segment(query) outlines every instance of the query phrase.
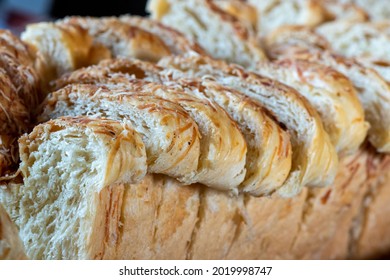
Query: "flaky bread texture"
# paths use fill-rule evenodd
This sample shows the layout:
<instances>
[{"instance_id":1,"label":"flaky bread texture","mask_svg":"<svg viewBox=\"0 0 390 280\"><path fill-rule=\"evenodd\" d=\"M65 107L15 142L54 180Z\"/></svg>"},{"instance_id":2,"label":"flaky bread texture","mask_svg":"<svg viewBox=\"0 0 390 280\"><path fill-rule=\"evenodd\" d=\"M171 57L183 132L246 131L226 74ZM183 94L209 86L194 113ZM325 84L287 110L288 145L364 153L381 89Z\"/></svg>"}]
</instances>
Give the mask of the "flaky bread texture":
<instances>
[{"instance_id":1,"label":"flaky bread texture","mask_svg":"<svg viewBox=\"0 0 390 280\"><path fill-rule=\"evenodd\" d=\"M236 125L222 108L206 99L200 99L184 92L182 89L144 81L128 78L128 80L122 79L119 81L114 79L105 81L105 85L118 97L123 97L141 94L150 94L180 105L197 124L200 132L200 153L197 170L192 174L190 173L185 176L193 182L198 182L211 187L222 190L229 190L237 193L237 186L243 181L246 172L245 167L247 148L246 142Z\"/></svg>"},{"instance_id":2,"label":"flaky bread texture","mask_svg":"<svg viewBox=\"0 0 390 280\"><path fill-rule=\"evenodd\" d=\"M292 51L296 51L296 49L301 49L305 50L310 48L315 50L322 51L331 49L329 42L323 37L317 33L311 28L305 26L293 25L289 25L287 26L282 26L274 30L268 34L263 38L263 42L267 55L272 59L277 59L279 56L284 55L291 49Z\"/></svg>"},{"instance_id":3,"label":"flaky bread texture","mask_svg":"<svg viewBox=\"0 0 390 280\"><path fill-rule=\"evenodd\" d=\"M21 260L27 258L24 251L24 248L20 239L18 230L16 226L12 221L6 211L0 203L0 260Z\"/></svg>"},{"instance_id":4,"label":"flaky bread texture","mask_svg":"<svg viewBox=\"0 0 390 280\"><path fill-rule=\"evenodd\" d=\"M46 85L51 80L65 73L89 64L89 56L92 45L92 39L88 34L86 30L76 26L64 25L60 25L53 23L47 23L43 22L41 23L31 24L27 26L25 31L21 35L22 40L33 46L42 58L41 72Z\"/></svg>"},{"instance_id":5,"label":"flaky bread texture","mask_svg":"<svg viewBox=\"0 0 390 280\"><path fill-rule=\"evenodd\" d=\"M162 57L171 54L169 49L159 37L138 27L119 20L118 18L113 17L98 19L100 18L84 17L69 17L59 22L64 25L73 25L78 26L86 30L93 39L95 43L103 45L111 51L113 57L121 56L126 57L132 57L150 61L157 61Z\"/></svg>"},{"instance_id":6,"label":"flaky bread texture","mask_svg":"<svg viewBox=\"0 0 390 280\"><path fill-rule=\"evenodd\" d=\"M386 153L389 152L390 132L389 133L390 122L389 124L390 117L389 113L390 109L390 88L388 83L375 71L369 68L363 66L355 60L340 56L328 51L320 52L320 51L298 48L296 49L292 46L288 48L284 47L279 48L280 57L294 57L297 59L302 59L311 61L329 66L335 69L349 78L356 89L360 101L364 109L366 120L370 123L370 128L368 132L369 140L378 152ZM282 54L284 49L286 54Z\"/></svg>"},{"instance_id":7,"label":"flaky bread texture","mask_svg":"<svg viewBox=\"0 0 390 280\"><path fill-rule=\"evenodd\" d=\"M345 21L336 21L319 26L315 31L317 32L328 40L333 50L342 55L349 57L355 57L358 59L363 59L375 61L390 61L390 55L386 47L390 42L390 35L380 30L380 28L374 23L369 22L365 23L357 23Z\"/></svg>"},{"instance_id":8,"label":"flaky bread texture","mask_svg":"<svg viewBox=\"0 0 390 280\"><path fill-rule=\"evenodd\" d=\"M389 19L390 15L390 9L386 0L338 0L343 3L353 4L358 6L365 10L368 13L370 20L374 21L387 20Z\"/></svg>"},{"instance_id":9,"label":"flaky bread texture","mask_svg":"<svg viewBox=\"0 0 390 280\"><path fill-rule=\"evenodd\" d=\"M8 206L15 217L15 221L20 229L23 243L26 247L27 255L34 259L50 258L55 259L81 259L86 257L94 247L103 245L103 241L96 244L93 238L99 228L102 218L98 214L99 193L107 186L117 186L124 182L138 182L143 179L147 169L145 148L140 136L132 128L129 124L108 120L79 117L58 119L37 126L29 135L25 135L20 138L21 170L24 180L24 185L15 187L11 190L14 200L11 204L8 198Z\"/></svg>"},{"instance_id":10,"label":"flaky bread texture","mask_svg":"<svg viewBox=\"0 0 390 280\"><path fill-rule=\"evenodd\" d=\"M357 22L363 22L369 20L369 16L367 12L361 7L355 4L351 3L343 3L343 1L337 0L320 0L321 4L323 8L325 15L325 21L332 21L340 19L341 20L345 20Z\"/></svg>"},{"instance_id":11,"label":"flaky bread texture","mask_svg":"<svg viewBox=\"0 0 390 280\"><path fill-rule=\"evenodd\" d=\"M49 95L45 103L44 110L39 119L41 122L61 116L72 116L85 115L108 118L120 121L125 119L131 122L137 132L141 134L146 148L148 168L148 172L165 174L186 182L193 183L192 178L198 167L200 152L200 134L197 125L183 108L172 102L149 94L127 95L125 90L110 88L109 86L83 85L74 84L68 86Z\"/></svg>"},{"instance_id":12,"label":"flaky bread texture","mask_svg":"<svg viewBox=\"0 0 390 280\"><path fill-rule=\"evenodd\" d=\"M169 49L172 54L182 54L191 51L201 54L205 55L206 53L198 43L188 38L182 33L159 22L149 18L141 17L137 16L123 15L118 18L123 22L141 28L159 37Z\"/></svg>"},{"instance_id":13,"label":"flaky bread texture","mask_svg":"<svg viewBox=\"0 0 390 280\"><path fill-rule=\"evenodd\" d=\"M357 151L365 139L369 125L365 120L364 111L356 93L355 89L349 79L332 68L317 63L304 60L294 59L283 59L270 63L264 63L259 66L256 72L267 77L275 79L292 87L305 97L317 111L321 117L325 129L328 133L335 148L341 154L351 154Z\"/></svg>"},{"instance_id":14,"label":"flaky bread texture","mask_svg":"<svg viewBox=\"0 0 390 280\"><path fill-rule=\"evenodd\" d=\"M257 31L258 20L259 16L255 7L250 4L245 0L214 0L214 4L227 13L233 16L247 26L247 28Z\"/></svg>"},{"instance_id":15,"label":"flaky bread texture","mask_svg":"<svg viewBox=\"0 0 390 280\"><path fill-rule=\"evenodd\" d=\"M197 40L202 47L213 57L242 65L245 67L252 67L257 63L266 59L264 54L256 39L254 32L249 29L236 18L218 7L212 0L152 0L148 2L148 8L151 13L153 19L159 20L164 24L178 29L191 39Z\"/></svg>"},{"instance_id":16,"label":"flaky bread texture","mask_svg":"<svg viewBox=\"0 0 390 280\"><path fill-rule=\"evenodd\" d=\"M291 166L291 146L289 134L281 129L278 125L259 104L239 92L221 85L210 79L173 79L168 75L163 75L163 68L142 61L125 59L105 60L98 65L88 67L63 76L53 84L57 87L62 87L68 84L77 83L113 83L117 84L128 83L136 78L140 78L162 84L209 102L214 102L223 108L237 124L247 143L247 153L245 166L246 170L245 179L239 186L239 190L255 195L268 195L281 186L289 173Z\"/></svg>"},{"instance_id":17,"label":"flaky bread texture","mask_svg":"<svg viewBox=\"0 0 390 280\"><path fill-rule=\"evenodd\" d=\"M307 0L287 0L283 1L273 0L249 0L248 2L256 8L259 15L258 32L263 35L265 35L277 28L284 25L296 25L315 26L322 22L324 17L323 9L319 1Z\"/></svg>"},{"instance_id":18,"label":"flaky bread texture","mask_svg":"<svg viewBox=\"0 0 390 280\"><path fill-rule=\"evenodd\" d=\"M160 61L159 65L167 67L166 74L175 77L177 72L180 78L185 74L189 77L202 77L206 75L214 78L218 83L239 91L262 105L273 114L278 121L286 126L291 136L293 154L292 169L286 182L279 192L285 196L291 196L299 193L304 185L315 186L326 186L331 184L337 171L338 157L328 135L325 131L317 112L295 90L276 81L248 72L237 66L229 65L223 62L196 55L188 55L184 56L168 57Z\"/></svg>"},{"instance_id":19,"label":"flaky bread texture","mask_svg":"<svg viewBox=\"0 0 390 280\"><path fill-rule=\"evenodd\" d=\"M242 192L257 196L270 195L281 187L290 173L292 161L292 150L289 134L280 127L267 113L260 105L240 92L221 85L210 79L201 80L187 79L181 79L166 82L182 89L203 99L208 99L212 100L226 110L239 127L246 141L248 149L246 163L246 173L244 181L240 184L239 188Z\"/></svg>"}]
</instances>

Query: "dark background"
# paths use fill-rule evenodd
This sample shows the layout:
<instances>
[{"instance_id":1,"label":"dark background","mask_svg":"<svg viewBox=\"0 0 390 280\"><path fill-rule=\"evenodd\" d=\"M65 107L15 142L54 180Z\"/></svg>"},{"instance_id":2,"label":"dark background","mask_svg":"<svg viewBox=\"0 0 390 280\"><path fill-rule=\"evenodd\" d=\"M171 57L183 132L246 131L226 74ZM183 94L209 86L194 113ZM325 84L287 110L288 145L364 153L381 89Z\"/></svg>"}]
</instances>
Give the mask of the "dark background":
<instances>
[{"instance_id":1,"label":"dark background","mask_svg":"<svg viewBox=\"0 0 390 280\"><path fill-rule=\"evenodd\" d=\"M55 0L52 5L51 11L50 13L52 18L61 18L69 15L92 16L115 16L128 13L136 15L146 15L145 7L147 0L111 0L101 1L97 0L93 1L69 0Z\"/></svg>"}]
</instances>

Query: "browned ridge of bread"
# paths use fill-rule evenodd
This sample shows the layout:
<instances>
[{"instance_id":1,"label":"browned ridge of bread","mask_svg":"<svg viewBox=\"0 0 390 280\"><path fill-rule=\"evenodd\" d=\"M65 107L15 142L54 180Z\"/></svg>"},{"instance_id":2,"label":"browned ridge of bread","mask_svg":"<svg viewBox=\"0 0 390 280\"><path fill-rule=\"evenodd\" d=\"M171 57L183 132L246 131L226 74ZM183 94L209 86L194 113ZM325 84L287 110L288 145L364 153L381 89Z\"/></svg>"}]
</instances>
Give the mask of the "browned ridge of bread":
<instances>
[{"instance_id":1,"label":"browned ridge of bread","mask_svg":"<svg viewBox=\"0 0 390 280\"><path fill-rule=\"evenodd\" d=\"M183 33L189 38L195 40L213 57L242 65L245 67L253 67L256 63L266 60L266 56L260 46L254 31L236 17L220 8L213 0L152 0L148 2L148 8L151 13L152 18L160 21L164 24L176 28Z\"/></svg>"},{"instance_id":2,"label":"browned ridge of bread","mask_svg":"<svg viewBox=\"0 0 390 280\"><path fill-rule=\"evenodd\" d=\"M0 260L18 260L27 259L24 250L23 245L19 237L18 230L16 226L12 221L6 211L0 203Z\"/></svg>"},{"instance_id":3,"label":"browned ridge of bread","mask_svg":"<svg viewBox=\"0 0 390 280\"><path fill-rule=\"evenodd\" d=\"M281 129L257 103L239 92L221 85L211 80L172 80L165 76L159 74L163 69L155 65L135 60L121 59L103 61L98 65L79 70L58 79L55 83L58 88L68 84L75 83L113 83L118 84L135 83L134 78L139 78L165 84L167 86L197 97L203 100L211 100L227 111L232 119L236 122L245 138L248 148L246 163L246 171L245 180L241 183L239 190L255 195L269 195L283 184L290 170L291 164L291 146L288 134ZM179 100L180 105L184 103Z\"/></svg>"},{"instance_id":4,"label":"browned ridge of bread","mask_svg":"<svg viewBox=\"0 0 390 280\"><path fill-rule=\"evenodd\" d=\"M326 186L332 183L337 169L338 158L334 147L331 143L328 135L325 131L318 115L311 105L293 89L278 82L246 71L237 66L229 65L221 61L217 61L206 57L191 54L182 56L168 57L160 61L159 65L166 67L165 74L173 77L187 75L187 77L202 77L206 75L214 78L217 82L240 91L252 99L260 103L274 115L277 120L285 125L291 134L293 153L292 169L288 178L280 192L286 195L294 195L300 192L304 185L315 186Z\"/></svg>"}]
</instances>

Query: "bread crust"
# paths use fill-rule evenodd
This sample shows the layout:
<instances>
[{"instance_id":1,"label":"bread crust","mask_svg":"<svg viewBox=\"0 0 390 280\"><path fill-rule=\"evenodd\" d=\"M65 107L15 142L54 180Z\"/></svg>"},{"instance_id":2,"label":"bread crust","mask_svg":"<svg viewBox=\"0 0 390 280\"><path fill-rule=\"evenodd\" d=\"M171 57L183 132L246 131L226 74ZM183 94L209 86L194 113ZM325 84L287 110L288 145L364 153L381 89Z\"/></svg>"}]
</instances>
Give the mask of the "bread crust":
<instances>
[{"instance_id":1,"label":"bread crust","mask_svg":"<svg viewBox=\"0 0 390 280\"><path fill-rule=\"evenodd\" d=\"M143 29L116 18L112 17L102 18L103 19L88 17L69 17L59 22L59 23L65 25L71 25L79 26L88 31L89 35L94 38L94 42L103 45L111 51L113 57L121 56L128 57L132 57L152 61L157 61L162 57L171 54L169 49L159 37Z\"/></svg>"}]
</instances>

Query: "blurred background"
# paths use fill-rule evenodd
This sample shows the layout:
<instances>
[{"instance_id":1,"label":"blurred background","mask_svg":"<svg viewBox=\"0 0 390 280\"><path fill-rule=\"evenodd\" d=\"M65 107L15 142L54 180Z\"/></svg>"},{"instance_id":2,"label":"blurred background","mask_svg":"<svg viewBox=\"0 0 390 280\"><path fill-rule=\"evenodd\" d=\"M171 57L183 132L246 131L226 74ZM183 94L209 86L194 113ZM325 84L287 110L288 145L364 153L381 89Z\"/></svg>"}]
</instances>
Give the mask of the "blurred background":
<instances>
[{"instance_id":1,"label":"blurred background","mask_svg":"<svg viewBox=\"0 0 390 280\"><path fill-rule=\"evenodd\" d=\"M24 30L25 25L29 23L41 21L48 21L64 17L69 15L92 16L108 16L125 14L142 15L146 15L145 8L147 0L113 0L105 1L71 0L0 0L0 28L3 29L5 28L10 29L17 34Z\"/></svg>"}]
</instances>

